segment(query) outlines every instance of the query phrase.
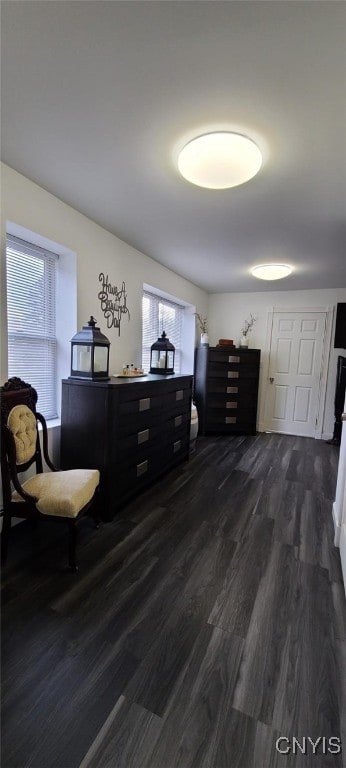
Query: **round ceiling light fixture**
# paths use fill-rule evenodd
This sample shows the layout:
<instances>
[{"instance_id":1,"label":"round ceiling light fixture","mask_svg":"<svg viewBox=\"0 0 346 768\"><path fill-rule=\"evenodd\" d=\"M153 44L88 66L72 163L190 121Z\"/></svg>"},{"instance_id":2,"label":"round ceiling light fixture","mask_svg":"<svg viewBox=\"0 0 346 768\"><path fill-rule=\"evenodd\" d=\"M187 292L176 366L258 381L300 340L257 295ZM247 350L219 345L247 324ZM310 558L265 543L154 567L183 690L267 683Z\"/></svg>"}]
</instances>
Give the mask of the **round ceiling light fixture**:
<instances>
[{"instance_id":1,"label":"round ceiling light fixture","mask_svg":"<svg viewBox=\"0 0 346 768\"><path fill-rule=\"evenodd\" d=\"M178 167L181 174L186 180L198 186L210 189L226 189L240 185L254 177L260 169L262 164L262 155L257 145L249 138L237 133L221 131L202 135L188 142L181 151L178 160Z\"/></svg>"},{"instance_id":2,"label":"round ceiling light fixture","mask_svg":"<svg viewBox=\"0 0 346 768\"><path fill-rule=\"evenodd\" d=\"M292 267L286 264L280 264L273 263L269 264L265 264L259 265L251 269L252 275L260 279L265 280L274 280L281 279L290 275L293 271Z\"/></svg>"}]
</instances>

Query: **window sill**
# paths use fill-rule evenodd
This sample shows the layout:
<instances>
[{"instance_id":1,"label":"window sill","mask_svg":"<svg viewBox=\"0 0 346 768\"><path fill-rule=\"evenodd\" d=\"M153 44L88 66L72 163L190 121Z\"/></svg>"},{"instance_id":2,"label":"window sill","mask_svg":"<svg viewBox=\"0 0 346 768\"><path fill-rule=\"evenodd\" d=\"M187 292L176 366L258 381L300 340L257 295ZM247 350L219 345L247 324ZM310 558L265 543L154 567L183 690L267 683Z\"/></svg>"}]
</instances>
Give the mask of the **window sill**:
<instances>
[{"instance_id":1,"label":"window sill","mask_svg":"<svg viewBox=\"0 0 346 768\"><path fill-rule=\"evenodd\" d=\"M58 418L47 420L46 419L47 429L48 431L56 427L60 427L61 425L61 421L60 417L56 417ZM38 425L40 431L42 428L40 422Z\"/></svg>"},{"instance_id":2,"label":"window sill","mask_svg":"<svg viewBox=\"0 0 346 768\"><path fill-rule=\"evenodd\" d=\"M60 417L56 417L58 418L48 420L47 423L47 427L48 429L56 427L61 425L61 421Z\"/></svg>"}]
</instances>

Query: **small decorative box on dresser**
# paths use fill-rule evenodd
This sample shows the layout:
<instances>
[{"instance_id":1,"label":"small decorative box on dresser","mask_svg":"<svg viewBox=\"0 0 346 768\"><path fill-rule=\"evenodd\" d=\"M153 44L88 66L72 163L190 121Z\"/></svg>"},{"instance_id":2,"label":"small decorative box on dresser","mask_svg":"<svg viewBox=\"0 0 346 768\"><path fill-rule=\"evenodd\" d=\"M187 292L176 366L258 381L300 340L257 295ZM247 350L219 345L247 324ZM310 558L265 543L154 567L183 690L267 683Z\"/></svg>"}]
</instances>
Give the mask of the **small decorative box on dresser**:
<instances>
[{"instance_id":1,"label":"small decorative box on dresser","mask_svg":"<svg viewBox=\"0 0 346 768\"><path fill-rule=\"evenodd\" d=\"M210 433L231 433L256 434L256 426L258 389L260 358L260 350L243 348L228 348L210 347L202 345L196 349L195 368L195 399L198 411L199 425L199 433L203 435Z\"/></svg>"},{"instance_id":2,"label":"small decorative box on dresser","mask_svg":"<svg viewBox=\"0 0 346 768\"><path fill-rule=\"evenodd\" d=\"M192 384L192 376L171 375L167 376L151 375L144 379L113 378L104 382L88 382L76 379L62 380L61 445L61 465L64 469L97 467L101 472L101 514L104 520L112 519L119 506L170 468L189 457Z\"/></svg>"}]
</instances>

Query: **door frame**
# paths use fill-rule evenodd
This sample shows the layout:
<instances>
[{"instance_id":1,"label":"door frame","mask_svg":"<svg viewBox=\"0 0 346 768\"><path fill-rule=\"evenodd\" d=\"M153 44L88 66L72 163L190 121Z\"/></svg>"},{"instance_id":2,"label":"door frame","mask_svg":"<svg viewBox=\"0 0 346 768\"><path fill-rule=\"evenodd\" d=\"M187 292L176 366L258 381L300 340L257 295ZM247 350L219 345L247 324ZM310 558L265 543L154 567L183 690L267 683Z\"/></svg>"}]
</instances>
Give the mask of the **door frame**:
<instances>
[{"instance_id":1,"label":"door frame","mask_svg":"<svg viewBox=\"0 0 346 768\"><path fill-rule=\"evenodd\" d=\"M282 306L273 306L268 310L266 335L264 351L262 386L263 396L261 400L259 431L268 431L266 425L268 421L268 394L270 391L268 386L269 380L270 353L271 349L273 326L274 314L279 313L320 313L325 315L325 325L322 346L321 368L319 379L318 405L317 410L314 433L313 437L316 439L322 439L323 424L327 384L328 368L331 349L331 339L334 313L336 309L332 306L317 307L313 306L306 307L290 306L286 307Z\"/></svg>"}]
</instances>

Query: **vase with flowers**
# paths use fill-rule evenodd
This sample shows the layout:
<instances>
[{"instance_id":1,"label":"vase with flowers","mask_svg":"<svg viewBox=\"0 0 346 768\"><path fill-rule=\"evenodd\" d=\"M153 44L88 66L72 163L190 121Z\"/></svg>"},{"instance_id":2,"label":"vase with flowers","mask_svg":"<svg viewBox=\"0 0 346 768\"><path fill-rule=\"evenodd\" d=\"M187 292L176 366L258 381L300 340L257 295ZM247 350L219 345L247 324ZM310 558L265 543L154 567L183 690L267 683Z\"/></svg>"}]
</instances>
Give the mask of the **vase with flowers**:
<instances>
[{"instance_id":1,"label":"vase with flowers","mask_svg":"<svg viewBox=\"0 0 346 768\"><path fill-rule=\"evenodd\" d=\"M242 335L240 339L239 346L242 347L247 348L248 346L248 337L252 330L257 318L251 314L250 315L249 319L246 319L242 328L241 329L241 333Z\"/></svg>"},{"instance_id":2,"label":"vase with flowers","mask_svg":"<svg viewBox=\"0 0 346 768\"><path fill-rule=\"evenodd\" d=\"M200 343L206 345L210 344L209 343L209 339L207 327L207 319L206 317L202 317L197 313L195 313L196 318L198 323L201 335L200 338Z\"/></svg>"}]
</instances>

